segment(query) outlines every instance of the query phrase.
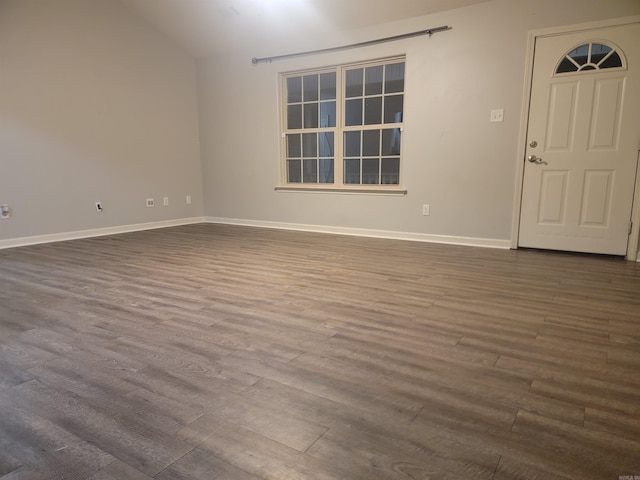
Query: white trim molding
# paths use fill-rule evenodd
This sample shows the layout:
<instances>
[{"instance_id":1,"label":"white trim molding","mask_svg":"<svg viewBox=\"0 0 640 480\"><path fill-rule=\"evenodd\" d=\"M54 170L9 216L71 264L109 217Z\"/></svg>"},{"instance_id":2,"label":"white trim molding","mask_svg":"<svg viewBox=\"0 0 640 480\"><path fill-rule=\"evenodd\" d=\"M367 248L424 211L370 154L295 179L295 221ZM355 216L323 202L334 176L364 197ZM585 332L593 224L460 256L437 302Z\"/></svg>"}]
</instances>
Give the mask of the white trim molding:
<instances>
[{"instance_id":1,"label":"white trim molding","mask_svg":"<svg viewBox=\"0 0 640 480\"><path fill-rule=\"evenodd\" d=\"M217 217L193 217L180 219L128 225L60 233L31 236L4 240L0 240L0 250L17 247L105 236L191 224L206 223L222 224L299 231L389 239L467 246L503 249L509 249L511 244L509 240L441 235L407 232L315 225Z\"/></svg>"},{"instance_id":2,"label":"white trim molding","mask_svg":"<svg viewBox=\"0 0 640 480\"><path fill-rule=\"evenodd\" d=\"M32 236L15 238L14 239L0 240L0 249L4 249L32 245L96 237L126 233L170 227L190 224L205 223L204 217L187 218L119 226L76 231Z\"/></svg>"},{"instance_id":3,"label":"white trim molding","mask_svg":"<svg viewBox=\"0 0 640 480\"><path fill-rule=\"evenodd\" d=\"M284 186L278 186L274 187L275 191L280 192L313 193L349 194L359 194L399 196L407 196L407 189L401 188L349 188L345 187L337 188L329 188L321 186L294 186L286 185Z\"/></svg>"},{"instance_id":4,"label":"white trim molding","mask_svg":"<svg viewBox=\"0 0 640 480\"><path fill-rule=\"evenodd\" d=\"M481 238L428 234L409 232L399 232L395 231L340 227L279 222L229 218L215 217L205 217L206 223L211 223L288 230L355 236L423 242L455 245L504 249L509 249L511 245L511 240Z\"/></svg>"}]
</instances>

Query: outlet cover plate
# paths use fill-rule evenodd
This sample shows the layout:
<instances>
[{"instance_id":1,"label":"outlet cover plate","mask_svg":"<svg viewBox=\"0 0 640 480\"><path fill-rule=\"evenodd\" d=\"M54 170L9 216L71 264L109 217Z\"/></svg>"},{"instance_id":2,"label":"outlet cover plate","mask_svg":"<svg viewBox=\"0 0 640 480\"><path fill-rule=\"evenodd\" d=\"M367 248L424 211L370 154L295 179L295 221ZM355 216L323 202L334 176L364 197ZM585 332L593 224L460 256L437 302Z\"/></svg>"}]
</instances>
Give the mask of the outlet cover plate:
<instances>
[{"instance_id":1,"label":"outlet cover plate","mask_svg":"<svg viewBox=\"0 0 640 480\"><path fill-rule=\"evenodd\" d=\"M0 219L7 219L11 218L12 214L11 208L7 205L0 205Z\"/></svg>"}]
</instances>

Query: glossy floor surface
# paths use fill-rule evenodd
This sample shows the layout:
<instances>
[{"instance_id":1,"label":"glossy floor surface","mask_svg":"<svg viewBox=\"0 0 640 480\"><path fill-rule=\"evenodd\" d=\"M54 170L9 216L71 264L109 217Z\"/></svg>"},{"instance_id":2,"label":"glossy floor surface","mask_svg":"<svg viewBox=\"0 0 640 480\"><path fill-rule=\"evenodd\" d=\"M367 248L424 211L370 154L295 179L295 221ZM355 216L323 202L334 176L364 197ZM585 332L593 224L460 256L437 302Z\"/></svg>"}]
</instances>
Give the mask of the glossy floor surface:
<instances>
[{"instance_id":1,"label":"glossy floor surface","mask_svg":"<svg viewBox=\"0 0 640 480\"><path fill-rule=\"evenodd\" d=\"M530 251L510 251L203 224L0 251L0 479L166 480L171 479L528 479L617 479L622 475L640 475L640 264L612 258Z\"/></svg>"}]
</instances>

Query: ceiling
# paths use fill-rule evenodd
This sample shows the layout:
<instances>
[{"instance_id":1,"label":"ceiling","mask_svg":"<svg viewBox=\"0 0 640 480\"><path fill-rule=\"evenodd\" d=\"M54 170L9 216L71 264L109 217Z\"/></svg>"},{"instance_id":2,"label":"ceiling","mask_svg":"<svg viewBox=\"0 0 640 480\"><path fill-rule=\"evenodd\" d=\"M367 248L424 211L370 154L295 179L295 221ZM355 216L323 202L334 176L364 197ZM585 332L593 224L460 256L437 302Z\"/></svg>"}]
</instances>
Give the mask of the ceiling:
<instances>
[{"instance_id":1,"label":"ceiling","mask_svg":"<svg viewBox=\"0 0 640 480\"><path fill-rule=\"evenodd\" d=\"M234 47L260 45L267 39L278 40L285 45L297 42L303 38L326 38L327 34L352 30L471 5L489 0L119 0L126 6L166 34L188 52L196 57L216 54Z\"/></svg>"}]
</instances>

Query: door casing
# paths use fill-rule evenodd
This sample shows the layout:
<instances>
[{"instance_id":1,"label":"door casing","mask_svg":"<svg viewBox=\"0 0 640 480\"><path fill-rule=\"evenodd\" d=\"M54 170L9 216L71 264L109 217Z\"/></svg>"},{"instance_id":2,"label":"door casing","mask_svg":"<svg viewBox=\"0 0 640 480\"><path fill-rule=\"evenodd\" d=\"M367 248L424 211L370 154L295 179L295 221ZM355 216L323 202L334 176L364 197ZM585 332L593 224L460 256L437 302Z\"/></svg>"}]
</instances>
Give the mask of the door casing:
<instances>
[{"instance_id":1,"label":"door casing","mask_svg":"<svg viewBox=\"0 0 640 480\"><path fill-rule=\"evenodd\" d=\"M527 50L525 60L525 81L522 99L521 118L520 122L515 192L512 219L511 248L517 250L520 225L520 213L524 175L524 159L526 154L529 110L533 75L534 55L536 40L543 37L552 36L636 23L640 23L640 15L622 18L572 25L555 27L531 31L528 33ZM640 167L637 171L632 210L632 227L629 239L626 258L632 261L640 260L639 256L640 222Z\"/></svg>"}]
</instances>

